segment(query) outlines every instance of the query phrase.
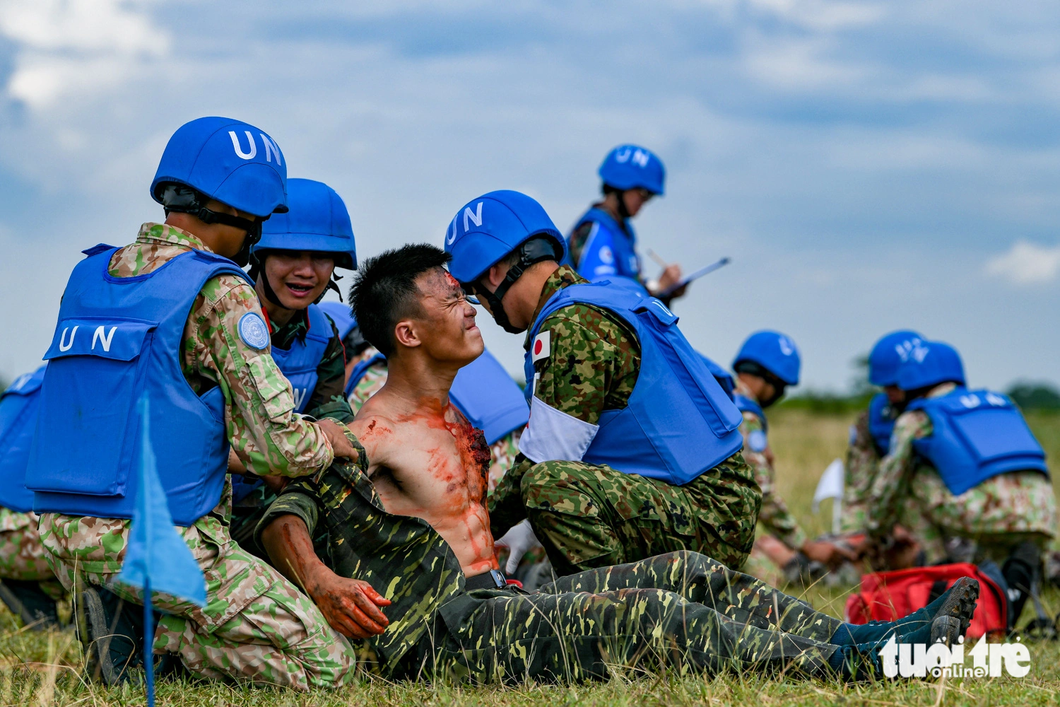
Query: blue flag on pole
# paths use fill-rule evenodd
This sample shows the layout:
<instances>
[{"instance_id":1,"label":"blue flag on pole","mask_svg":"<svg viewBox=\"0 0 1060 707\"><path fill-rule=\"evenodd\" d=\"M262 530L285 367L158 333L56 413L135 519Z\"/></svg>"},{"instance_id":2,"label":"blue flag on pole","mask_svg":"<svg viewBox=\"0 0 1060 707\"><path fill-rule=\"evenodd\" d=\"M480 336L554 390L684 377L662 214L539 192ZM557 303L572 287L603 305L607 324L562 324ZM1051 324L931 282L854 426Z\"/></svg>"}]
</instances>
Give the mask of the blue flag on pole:
<instances>
[{"instance_id":1,"label":"blue flag on pole","mask_svg":"<svg viewBox=\"0 0 1060 707\"><path fill-rule=\"evenodd\" d=\"M150 438L149 401L143 396L138 405L142 419L142 453L136 502L125 560L116 582L142 589L144 600L144 651L145 683L148 706L154 707L153 635L152 591L158 591L203 607L206 602L205 579L189 548L174 528L165 493L157 474L157 464Z\"/></svg>"},{"instance_id":2,"label":"blue flag on pole","mask_svg":"<svg viewBox=\"0 0 1060 707\"><path fill-rule=\"evenodd\" d=\"M157 474L157 465L150 437L149 402L142 397L139 405L142 418L142 459L136 503L129 541L123 566L117 581L130 586L146 589L148 582L151 589L203 606L207 602L204 576L186 544L174 528L165 493Z\"/></svg>"}]
</instances>

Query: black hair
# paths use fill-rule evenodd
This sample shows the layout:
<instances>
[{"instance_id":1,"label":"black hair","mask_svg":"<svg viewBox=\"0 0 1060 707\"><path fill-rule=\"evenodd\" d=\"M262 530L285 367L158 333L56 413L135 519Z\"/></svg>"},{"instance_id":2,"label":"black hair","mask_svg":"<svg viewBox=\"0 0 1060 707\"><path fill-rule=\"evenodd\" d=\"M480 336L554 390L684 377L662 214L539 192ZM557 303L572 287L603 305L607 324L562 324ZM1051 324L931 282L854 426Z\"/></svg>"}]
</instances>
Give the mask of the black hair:
<instances>
[{"instance_id":1,"label":"black hair","mask_svg":"<svg viewBox=\"0 0 1060 707\"><path fill-rule=\"evenodd\" d=\"M424 273L436 268L443 268L451 259L451 255L430 244L410 244L397 249L389 250L366 261L359 269L349 292L353 311L364 338L386 356L391 356L395 349L394 326L402 319L423 314L418 298L422 294L414 281Z\"/></svg>"}]
</instances>

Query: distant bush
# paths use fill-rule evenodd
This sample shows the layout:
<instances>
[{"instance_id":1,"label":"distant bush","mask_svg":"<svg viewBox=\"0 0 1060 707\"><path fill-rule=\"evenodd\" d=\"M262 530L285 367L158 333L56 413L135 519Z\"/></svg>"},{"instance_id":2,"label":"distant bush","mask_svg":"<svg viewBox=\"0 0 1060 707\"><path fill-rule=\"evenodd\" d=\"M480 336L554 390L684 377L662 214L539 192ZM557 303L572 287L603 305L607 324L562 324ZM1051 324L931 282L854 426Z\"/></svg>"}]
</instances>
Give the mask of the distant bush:
<instances>
[{"instance_id":1,"label":"distant bush","mask_svg":"<svg viewBox=\"0 0 1060 707\"><path fill-rule=\"evenodd\" d=\"M801 392L795 396L783 400L776 405L785 409L802 410L815 413L832 414L844 414L855 413L866 408L873 394L871 392L848 395L820 392L810 390Z\"/></svg>"},{"instance_id":2,"label":"distant bush","mask_svg":"<svg viewBox=\"0 0 1060 707\"><path fill-rule=\"evenodd\" d=\"M1043 410L1060 411L1060 394L1055 387L1047 383L1038 383L1021 381L1016 383L1006 392L1023 410Z\"/></svg>"}]
</instances>

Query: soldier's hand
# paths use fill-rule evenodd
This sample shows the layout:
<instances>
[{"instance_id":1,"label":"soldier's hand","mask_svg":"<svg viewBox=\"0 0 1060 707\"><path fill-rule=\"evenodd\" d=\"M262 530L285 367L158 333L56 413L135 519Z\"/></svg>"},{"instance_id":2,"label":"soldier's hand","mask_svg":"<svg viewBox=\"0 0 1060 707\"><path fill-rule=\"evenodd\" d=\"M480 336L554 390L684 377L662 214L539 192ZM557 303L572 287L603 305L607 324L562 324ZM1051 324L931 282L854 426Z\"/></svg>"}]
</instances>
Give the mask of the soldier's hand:
<instances>
[{"instance_id":1,"label":"soldier's hand","mask_svg":"<svg viewBox=\"0 0 1060 707\"><path fill-rule=\"evenodd\" d=\"M525 520L514 526L502 537L495 542L496 547L507 547L510 553L506 565L505 570L508 575L514 575L523 556L532 548L540 544L534 533L528 520Z\"/></svg>"},{"instance_id":2,"label":"soldier's hand","mask_svg":"<svg viewBox=\"0 0 1060 707\"><path fill-rule=\"evenodd\" d=\"M803 546L801 550L809 559L830 566L835 566L845 560L852 562L857 560L857 554L846 547L827 541L808 541Z\"/></svg>"},{"instance_id":3,"label":"soldier's hand","mask_svg":"<svg viewBox=\"0 0 1060 707\"><path fill-rule=\"evenodd\" d=\"M328 419L322 419L315 422L331 443L335 458L345 458L351 461L357 461L359 457L358 449L354 448L345 434L346 428L332 420Z\"/></svg>"},{"instance_id":4,"label":"soldier's hand","mask_svg":"<svg viewBox=\"0 0 1060 707\"><path fill-rule=\"evenodd\" d=\"M314 601L330 625L342 635L356 639L365 639L384 632L389 622L379 607L389 606L392 602L379 594L367 581L343 578L329 571L321 573L307 590Z\"/></svg>"},{"instance_id":5,"label":"soldier's hand","mask_svg":"<svg viewBox=\"0 0 1060 707\"><path fill-rule=\"evenodd\" d=\"M659 277L659 290L663 292L680 282L682 273L681 268L679 264L674 263L667 266Z\"/></svg>"}]
</instances>

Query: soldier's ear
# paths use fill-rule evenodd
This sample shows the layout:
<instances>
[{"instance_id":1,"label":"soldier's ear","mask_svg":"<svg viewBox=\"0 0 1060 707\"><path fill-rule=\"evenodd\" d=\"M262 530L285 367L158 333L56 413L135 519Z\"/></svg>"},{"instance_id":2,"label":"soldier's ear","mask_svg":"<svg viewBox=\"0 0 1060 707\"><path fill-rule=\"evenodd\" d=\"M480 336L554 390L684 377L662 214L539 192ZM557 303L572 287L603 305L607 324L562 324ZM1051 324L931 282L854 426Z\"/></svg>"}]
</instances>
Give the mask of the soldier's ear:
<instances>
[{"instance_id":1,"label":"soldier's ear","mask_svg":"<svg viewBox=\"0 0 1060 707\"><path fill-rule=\"evenodd\" d=\"M422 343L417 330L416 322L411 319L402 319L395 326L394 333L394 337L397 344L409 348L419 347Z\"/></svg>"}]
</instances>

